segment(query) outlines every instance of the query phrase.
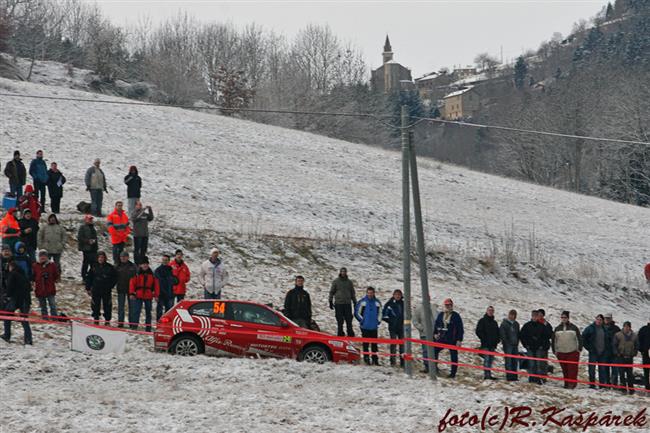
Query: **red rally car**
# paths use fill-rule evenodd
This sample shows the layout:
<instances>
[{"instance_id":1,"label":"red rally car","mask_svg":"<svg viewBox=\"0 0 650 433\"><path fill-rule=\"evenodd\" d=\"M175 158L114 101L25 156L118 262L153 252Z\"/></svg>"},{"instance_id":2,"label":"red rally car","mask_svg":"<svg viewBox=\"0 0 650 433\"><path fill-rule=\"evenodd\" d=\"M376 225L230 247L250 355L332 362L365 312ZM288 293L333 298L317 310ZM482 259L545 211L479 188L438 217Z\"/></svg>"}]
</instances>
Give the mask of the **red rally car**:
<instances>
[{"instance_id":1,"label":"red rally car","mask_svg":"<svg viewBox=\"0 0 650 433\"><path fill-rule=\"evenodd\" d=\"M354 363L359 361L359 352L349 343L327 334L302 328L280 313L265 305L246 301L224 300L183 300L161 317L154 332L154 349L184 356L193 356L201 353L230 356L243 356L289 358L310 362L323 363L329 361Z\"/></svg>"}]
</instances>

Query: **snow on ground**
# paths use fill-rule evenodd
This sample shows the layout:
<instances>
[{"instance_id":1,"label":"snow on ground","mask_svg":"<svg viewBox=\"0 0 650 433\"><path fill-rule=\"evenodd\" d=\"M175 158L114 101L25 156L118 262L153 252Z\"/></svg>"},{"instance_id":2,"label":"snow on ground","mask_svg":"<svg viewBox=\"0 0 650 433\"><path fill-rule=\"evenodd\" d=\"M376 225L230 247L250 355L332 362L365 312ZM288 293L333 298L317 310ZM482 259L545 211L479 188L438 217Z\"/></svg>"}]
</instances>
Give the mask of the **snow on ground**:
<instances>
[{"instance_id":1,"label":"snow on ground","mask_svg":"<svg viewBox=\"0 0 650 433\"><path fill-rule=\"evenodd\" d=\"M333 314L327 307L327 292L339 266L348 266L357 286L375 285L383 302L400 286L400 154L286 129L178 109L8 98L0 96L0 147L6 160L17 147L28 158L41 147L49 161L57 161L67 177L62 220L71 235L64 257L64 279L57 296L61 309L70 315L89 315L89 301L78 281L79 256L74 239L80 215L73 209L78 201L87 199L82 176L95 157L101 157L110 185L104 208L126 194L122 179L131 163L139 166L144 179L144 201L154 206L150 254L154 261L163 252L183 248L194 276L210 247L219 245L233 278L224 296L280 304L296 273L305 274L319 325L334 332ZM490 405L568 406L571 410L634 411L646 406L648 401L611 392L565 391L558 382L537 388L527 384L482 383L477 370L462 370L457 381L429 385L422 376L412 381L388 367L310 366L290 361L257 360L185 359L152 353L149 339L132 336L126 356L93 357L68 351L69 337L64 328L36 325L34 347L0 344L0 389L14 392L0 394L1 404L20 417L0 418L9 431L160 431L161 427L173 431L433 431L446 408L481 410ZM635 330L647 320L648 291L634 283L646 259L646 235L641 231L648 210L491 176L423 159L420 171L429 254L429 278L435 301L452 296L466 323L468 347L476 347L473 328L489 303L496 306L498 321L510 307L519 309L521 323L532 308L544 307L555 325L561 310L571 309L573 321L584 328L596 312L613 312L619 322L631 318ZM124 100L57 87L0 80L0 92L80 97L98 100ZM501 261L507 242L517 241L517 261L507 267ZM533 228L535 261L526 253ZM201 294L196 277L190 284L190 297ZM490 261L490 249L498 249L496 264ZM14 328L14 341L20 341L22 330ZM477 364L479 360L466 355L462 361ZM101 238L101 248L109 249L107 238ZM417 292L416 272L412 282Z\"/></svg>"}]
</instances>

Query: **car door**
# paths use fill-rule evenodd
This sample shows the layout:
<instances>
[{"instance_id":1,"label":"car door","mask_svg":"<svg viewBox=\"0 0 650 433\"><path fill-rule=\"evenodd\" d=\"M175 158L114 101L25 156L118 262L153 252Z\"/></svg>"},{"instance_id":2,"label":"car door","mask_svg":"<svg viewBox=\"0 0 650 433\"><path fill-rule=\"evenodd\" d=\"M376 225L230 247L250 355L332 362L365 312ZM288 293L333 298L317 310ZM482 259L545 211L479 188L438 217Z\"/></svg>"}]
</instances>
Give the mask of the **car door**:
<instances>
[{"instance_id":1,"label":"car door","mask_svg":"<svg viewBox=\"0 0 650 433\"><path fill-rule=\"evenodd\" d=\"M242 356L243 350L232 345L227 336L227 327L228 303L220 301L204 301L193 304L188 310L193 323L187 330L195 333L203 339L205 346L207 352L216 355L235 355Z\"/></svg>"},{"instance_id":2,"label":"car door","mask_svg":"<svg viewBox=\"0 0 650 433\"><path fill-rule=\"evenodd\" d=\"M231 302L231 315L228 320L229 332L245 349L246 354L251 356L293 358L292 341L293 337L287 328L283 327L283 322L279 315L269 308L258 304L241 302Z\"/></svg>"}]
</instances>

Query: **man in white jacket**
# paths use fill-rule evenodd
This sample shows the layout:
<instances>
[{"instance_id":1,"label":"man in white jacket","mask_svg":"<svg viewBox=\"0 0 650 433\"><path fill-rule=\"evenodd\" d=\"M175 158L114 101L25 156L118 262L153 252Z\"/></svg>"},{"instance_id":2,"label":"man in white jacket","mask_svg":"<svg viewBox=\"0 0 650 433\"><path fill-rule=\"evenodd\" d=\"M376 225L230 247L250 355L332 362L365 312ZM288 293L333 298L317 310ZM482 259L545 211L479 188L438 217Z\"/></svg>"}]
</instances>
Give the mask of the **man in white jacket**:
<instances>
[{"instance_id":1,"label":"man in white jacket","mask_svg":"<svg viewBox=\"0 0 650 433\"><path fill-rule=\"evenodd\" d=\"M426 336L425 327L425 316L424 312L423 303L417 303L413 317L413 323L414 327L418 330L421 340L427 340ZM436 304L430 302L430 304L432 315L432 330L435 329L435 321L438 315L437 308ZM429 350L428 352L429 347L423 344L422 346L423 358L433 358L433 347L430 347L430 352L432 356L428 356ZM428 373L429 371L429 362L423 361L424 366L424 370L421 372Z\"/></svg>"},{"instance_id":2,"label":"man in white jacket","mask_svg":"<svg viewBox=\"0 0 650 433\"><path fill-rule=\"evenodd\" d=\"M223 287L228 283L228 273L223 264L222 260L219 258L220 252L217 248L213 248L209 259L202 263L199 274L199 279L203 286L205 299L221 299L222 291Z\"/></svg>"}]
</instances>

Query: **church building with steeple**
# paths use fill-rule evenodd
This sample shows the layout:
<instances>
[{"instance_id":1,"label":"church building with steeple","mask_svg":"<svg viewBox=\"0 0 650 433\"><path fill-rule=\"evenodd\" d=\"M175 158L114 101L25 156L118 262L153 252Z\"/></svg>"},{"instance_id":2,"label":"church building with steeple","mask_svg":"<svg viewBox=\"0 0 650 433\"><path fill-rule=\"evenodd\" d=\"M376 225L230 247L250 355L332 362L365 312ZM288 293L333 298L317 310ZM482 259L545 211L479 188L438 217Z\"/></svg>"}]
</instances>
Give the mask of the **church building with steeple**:
<instances>
[{"instance_id":1,"label":"church building with steeple","mask_svg":"<svg viewBox=\"0 0 650 433\"><path fill-rule=\"evenodd\" d=\"M392 49L388 35L387 34L384 46L384 50L382 54L383 60L383 65L371 72L371 83L373 90L387 94L409 88L413 85L411 73L410 69L405 67L394 60Z\"/></svg>"}]
</instances>

